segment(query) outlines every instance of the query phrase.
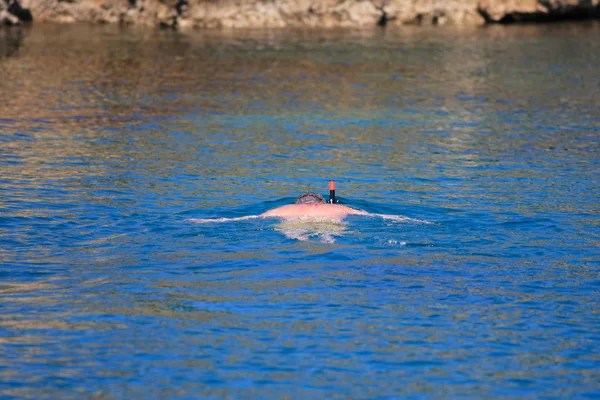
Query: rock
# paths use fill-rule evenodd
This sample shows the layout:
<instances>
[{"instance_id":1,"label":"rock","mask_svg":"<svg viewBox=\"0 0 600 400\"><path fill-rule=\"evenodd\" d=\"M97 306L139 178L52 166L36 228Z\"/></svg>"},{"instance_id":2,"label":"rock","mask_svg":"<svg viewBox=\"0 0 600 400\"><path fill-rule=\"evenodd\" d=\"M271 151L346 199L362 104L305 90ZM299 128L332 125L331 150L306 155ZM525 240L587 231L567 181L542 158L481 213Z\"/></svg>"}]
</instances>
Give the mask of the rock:
<instances>
[{"instance_id":1,"label":"rock","mask_svg":"<svg viewBox=\"0 0 600 400\"><path fill-rule=\"evenodd\" d=\"M33 19L31 11L27 8L23 8L17 0L0 0L0 25L17 25L23 22L31 22Z\"/></svg>"},{"instance_id":2,"label":"rock","mask_svg":"<svg viewBox=\"0 0 600 400\"><path fill-rule=\"evenodd\" d=\"M22 0L39 21L138 24L180 29L224 27L228 28L281 27L360 27L410 24L443 25L447 24L474 25L489 23L510 23L547 21L567 19L600 18L600 0L62 0ZM8 1L15 5L17 0L0 0L6 6L0 9L0 17L12 23L28 20L26 14L11 11Z\"/></svg>"},{"instance_id":3,"label":"rock","mask_svg":"<svg viewBox=\"0 0 600 400\"><path fill-rule=\"evenodd\" d=\"M507 0L501 2L490 0L481 3L478 8L478 12L484 19L486 23L502 23L535 22L546 22L571 19L572 20L596 18L600 18L600 11L599 0Z\"/></svg>"}]
</instances>

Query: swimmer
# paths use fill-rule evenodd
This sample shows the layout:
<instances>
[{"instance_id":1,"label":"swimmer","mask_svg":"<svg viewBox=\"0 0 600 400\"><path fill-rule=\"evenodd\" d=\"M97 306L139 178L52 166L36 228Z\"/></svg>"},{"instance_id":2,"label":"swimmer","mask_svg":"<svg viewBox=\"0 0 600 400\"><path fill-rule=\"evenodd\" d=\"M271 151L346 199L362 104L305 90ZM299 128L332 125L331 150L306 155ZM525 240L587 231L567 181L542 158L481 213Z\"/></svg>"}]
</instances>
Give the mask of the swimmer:
<instances>
[{"instance_id":1,"label":"swimmer","mask_svg":"<svg viewBox=\"0 0 600 400\"><path fill-rule=\"evenodd\" d=\"M398 222L427 222L396 215L376 214L338 204L335 198L335 181L329 181L330 197L328 203L320 194L309 192L300 195L293 204L286 205L269 210L259 215L253 215L234 218L191 219L187 221L198 223L207 223L237 221L259 218L279 218L280 222L275 229L283 233L287 238L305 241L312 237L318 237L322 242L329 243L335 242L335 237L341 236L346 233L346 224L342 221L346 216L351 215L377 217Z\"/></svg>"},{"instance_id":2,"label":"swimmer","mask_svg":"<svg viewBox=\"0 0 600 400\"><path fill-rule=\"evenodd\" d=\"M286 205L269 210L259 215L255 215L232 218L198 219L190 219L191 222L201 223L237 221L259 218L265 218L274 217L282 219L284 221L303 220L324 221L322 220L341 222L346 216L352 215L378 217L396 221L417 221L410 218L395 215L377 214L369 213L365 211L338 204L336 204L335 193L335 185L334 181L330 181L330 196L329 203L325 201L324 197L317 193L311 192L304 193L297 198L293 204Z\"/></svg>"}]
</instances>

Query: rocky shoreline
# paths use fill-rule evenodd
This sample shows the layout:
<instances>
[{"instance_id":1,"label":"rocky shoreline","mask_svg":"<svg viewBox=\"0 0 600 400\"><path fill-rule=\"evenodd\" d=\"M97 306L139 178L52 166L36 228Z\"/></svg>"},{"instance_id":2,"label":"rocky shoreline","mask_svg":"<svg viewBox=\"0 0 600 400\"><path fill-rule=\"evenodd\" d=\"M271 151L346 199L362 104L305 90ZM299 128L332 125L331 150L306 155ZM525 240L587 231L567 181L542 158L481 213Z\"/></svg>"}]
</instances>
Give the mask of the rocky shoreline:
<instances>
[{"instance_id":1,"label":"rocky shoreline","mask_svg":"<svg viewBox=\"0 0 600 400\"><path fill-rule=\"evenodd\" d=\"M449 24L468 25L544 22L560 20L593 19L600 18L600 0L368 0L0 0L0 25L16 25L33 21L68 23L80 22L93 23L135 24L180 29L225 28L243 28L320 27L324 28L381 26L398 24L439 25Z\"/></svg>"}]
</instances>

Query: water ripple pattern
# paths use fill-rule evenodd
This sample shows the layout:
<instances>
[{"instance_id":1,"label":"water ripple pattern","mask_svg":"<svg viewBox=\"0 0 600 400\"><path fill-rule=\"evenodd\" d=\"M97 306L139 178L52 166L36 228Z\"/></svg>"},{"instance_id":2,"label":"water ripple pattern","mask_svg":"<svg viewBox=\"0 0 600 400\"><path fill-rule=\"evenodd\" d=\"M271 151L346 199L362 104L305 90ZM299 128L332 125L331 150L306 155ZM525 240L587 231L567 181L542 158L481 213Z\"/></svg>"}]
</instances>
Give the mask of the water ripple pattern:
<instances>
[{"instance_id":1,"label":"water ripple pattern","mask_svg":"<svg viewBox=\"0 0 600 400\"><path fill-rule=\"evenodd\" d=\"M210 31L186 33L129 28L47 25L0 30L0 395L1 399L79 398L555 398L600 399L600 86L600 25L591 23L473 29L412 27L366 31ZM340 202L369 212L410 217L399 221L351 216L342 223L303 227L267 218L216 224L193 224L189 220L254 215L290 202L305 189L327 194L327 180L336 179Z\"/></svg>"}]
</instances>

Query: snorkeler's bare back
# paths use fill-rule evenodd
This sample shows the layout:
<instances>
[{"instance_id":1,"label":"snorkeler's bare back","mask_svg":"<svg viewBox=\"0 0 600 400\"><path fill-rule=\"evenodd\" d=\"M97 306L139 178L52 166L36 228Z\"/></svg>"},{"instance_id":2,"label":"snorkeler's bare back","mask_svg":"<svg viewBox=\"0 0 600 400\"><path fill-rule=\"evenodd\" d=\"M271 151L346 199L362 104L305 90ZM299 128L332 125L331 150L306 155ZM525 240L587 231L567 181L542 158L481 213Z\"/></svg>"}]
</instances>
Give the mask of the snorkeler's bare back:
<instances>
[{"instance_id":1,"label":"snorkeler's bare back","mask_svg":"<svg viewBox=\"0 0 600 400\"><path fill-rule=\"evenodd\" d=\"M279 217L287 220L304 219L324 219L341 220L347 215L369 215L369 213L338 204L290 204L270 210L260 215L260 217Z\"/></svg>"}]
</instances>

